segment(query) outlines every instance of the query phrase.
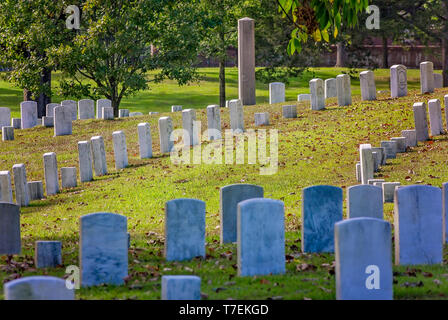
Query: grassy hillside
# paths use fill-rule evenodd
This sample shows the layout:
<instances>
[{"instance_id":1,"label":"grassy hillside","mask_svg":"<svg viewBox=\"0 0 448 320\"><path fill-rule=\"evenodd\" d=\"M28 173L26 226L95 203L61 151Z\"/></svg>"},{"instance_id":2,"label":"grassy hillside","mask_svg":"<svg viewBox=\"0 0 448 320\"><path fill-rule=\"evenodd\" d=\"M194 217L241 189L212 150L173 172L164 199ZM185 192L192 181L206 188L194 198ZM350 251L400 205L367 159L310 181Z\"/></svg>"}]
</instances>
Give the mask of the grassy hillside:
<instances>
[{"instance_id":1,"label":"grassy hillside","mask_svg":"<svg viewBox=\"0 0 448 320\"><path fill-rule=\"evenodd\" d=\"M91 120L74 122L73 135L53 138L53 129L40 127L15 131L16 141L0 142L0 170L10 170L15 163L26 163L28 181L43 180L43 153L56 152L59 167L77 166L77 142L101 134L105 140L109 174L41 201L33 201L29 207L22 209L22 254L14 257L9 264L4 256L0 261L0 283L20 276L47 274L63 277L66 265L78 265L79 216L95 212L111 212L128 216L128 229L131 235L131 247L129 251L129 279L126 285L120 287L106 286L77 290L77 299L160 299L161 276L169 274L196 274L202 278L202 291L207 299L331 299L335 298L334 256L327 254L302 254L300 239L301 192L304 187L320 184L334 185L344 188L356 184L355 165L359 158L358 147L363 142L377 146L381 141L400 135L401 130L413 128L412 103L433 98L442 99L448 89L438 89L435 94L422 96L413 89L406 98L391 99L383 93L376 102L361 102L359 96L355 96L353 106L338 107L333 98L325 111L311 111L307 103L298 104L298 119L281 119L281 104L270 106L263 103L268 93L258 89L260 105L245 108L245 127L254 129L254 112L269 111L271 124L267 129L279 129L279 169L277 174L270 176L259 176L260 165L173 165L167 156L160 155L159 150L157 123L158 116L172 115L175 128L181 128L181 114L177 113L105 121ZM220 246L219 241L219 187L240 182L257 184L265 188L265 197L285 201L287 269L286 275L241 278L236 275L236 245ZM182 198L198 198L206 202L207 259L181 263L165 262L163 257L164 205L167 200ZM448 136L440 136L388 162L375 176L390 181L400 181L403 185L416 184L428 184L439 186L448 180ZM210 80L197 87L174 90L174 85L166 85L128 100L124 104L135 104L135 110L167 110L172 103L188 105L186 96L192 101L190 106L199 107L197 117L206 129L205 105L216 103L216 70L207 70ZM394 294L396 299L444 299L448 290L448 273L445 254L445 266L394 267L395 275ZM34 244L38 240L62 240L64 267L36 270L33 263ZM130 167L119 171L114 170L112 139L112 131L123 130L126 135ZM137 124L141 122L150 122L155 158L140 161L138 154ZM295 100L295 94L309 91L296 82L297 87L288 87L288 100ZM159 108L155 108L157 96L163 90L169 90L169 94ZM393 223L393 204L385 204L385 219ZM222 109L221 113L224 129L229 127L228 109ZM410 71L411 88L418 86L415 72ZM1 83L0 100L5 102L3 93L11 89ZM353 81L353 92L360 92ZM0 285L0 298L4 288Z\"/></svg>"}]
</instances>

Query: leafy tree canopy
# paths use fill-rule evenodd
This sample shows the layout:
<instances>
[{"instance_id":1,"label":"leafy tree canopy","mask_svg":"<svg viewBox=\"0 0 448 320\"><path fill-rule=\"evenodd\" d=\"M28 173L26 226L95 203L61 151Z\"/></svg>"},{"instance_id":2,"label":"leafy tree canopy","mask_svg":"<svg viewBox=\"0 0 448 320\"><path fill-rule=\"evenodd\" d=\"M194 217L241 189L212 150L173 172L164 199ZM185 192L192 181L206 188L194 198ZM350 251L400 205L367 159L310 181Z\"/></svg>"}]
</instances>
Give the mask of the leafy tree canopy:
<instances>
[{"instance_id":1,"label":"leafy tree canopy","mask_svg":"<svg viewBox=\"0 0 448 320\"><path fill-rule=\"evenodd\" d=\"M148 88L149 82L159 82L165 79L177 80L181 85L197 79L197 74L194 65L197 58L200 38L198 23L198 10L194 10L198 2L194 0L178 1L166 0L88 0L83 2L82 10L81 29L77 31L72 43L63 44L52 49L52 57L56 65L65 72L68 77L61 86L62 94L74 96L104 96L111 100L116 116L122 98ZM147 71L158 70L153 78L147 78ZM84 79L90 80L87 84Z\"/></svg>"},{"instance_id":2,"label":"leafy tree canopy","mask_svg":"<svg viewBox=\"0 0 448 320\"><path fill-rule=\"evenodd\" d=\"M288 18L295 27L291 34L291 39L287 49L289 54L293 54L302 50L302 45L308 41L311 36L317 42L323 41L330 42L330 34L336 39L341 29L342 25L349 27L354 26L358 24L358 15L368 7L368 0L277 0L279 7L279 11L282 12L283 16Z\"/></svg>"}]
</instances>

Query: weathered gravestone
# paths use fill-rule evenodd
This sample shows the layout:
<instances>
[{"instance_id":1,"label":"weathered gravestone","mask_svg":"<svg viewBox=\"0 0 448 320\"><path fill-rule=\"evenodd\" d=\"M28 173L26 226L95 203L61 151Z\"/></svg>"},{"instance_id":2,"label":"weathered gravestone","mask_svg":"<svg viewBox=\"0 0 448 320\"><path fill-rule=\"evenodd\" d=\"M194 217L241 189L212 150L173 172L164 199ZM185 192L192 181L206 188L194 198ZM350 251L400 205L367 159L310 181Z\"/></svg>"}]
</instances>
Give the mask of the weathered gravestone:
<instances>
[{"instance_id":1,"label":"weathered gravestone","mask_svg":"<svg viewBox=\"0 0 448 320\"><path fill-rule=\"evenodd\" d=\"M284 105L286 106L282 106L282 110L283 118L287 119L292 118L297 118L297 106L295 105Z\"/></svg>"},{"instance_id":2,"label":"weathered gravestone","mask_svg":"<svg viewBox=\"0 0 448 320\"><path fill-rule=\"evenodd\" d=\"M311 94L299 94L298 97L298 102L311 101Z\"/></svg>"},{"instance_id":3,"label":"weathered gravestone","mask_svg":"<svg viewBox=\"0 0 448 320\"><path fill-rule=\"evenodd\" d=\"M161 117L158 121L159 133L160 147L160 151L162 154L166 153L170 153L173 148L175 142L171 140L171 135L173 131L173 127L172 120L170 117Z\"/></svg>"},{"instance_id":4,"label":"weathered gravestone","mask_svg":"<svg viewBox=\"0 0 448 320\"><path fill-rule=\"evenodd\" d=\"M254 114L255 126L260 126L269 125L269 113L265 112L261 113L256 113Z\"/></svg>"},{"instance_id":5,"label":"weathered gravestone","mask_svg":"<svg viewBox=\"0 0 448 320\"><path fill-rule=\"evenodd\" d=\"M100 99L96 101L97 111L97 115L96 113L97 119L102 119L103 112L102 109L106 107L112 107L112 102L108 99Z\"/></svg>"},{"instance_id":6,"label":"weathered gravestone","mask_svg":"<svg viewBox=\"0 0 448 320\"><path fill-rule=\"evenodd\" d=\"M374 186L381 188L382 191L382 185L386 182L384 181L376 181L378 182L374 182L373 185Z\"/></svg>"},{"instance_id":7,"label":"weathered gravestone","mask_svg":"<svg viewBox=\"0 0 448 320\"><path fill-rule=\"evenodd\" d=\"M78 155L79 165L80 181L83 182L93 181L92 158L92 153L89 141L82 141L78 142Z\"/></svg>"},{"instance_id":8,"label":"weathered gravestone","mask_svg":"<svg viewBox=\"0 0 448 320\"><path fill-rule=\"evenodd\" d=\"M42 117L42 124L44 127L51 128L49 127L54 127L54 117L48 117L44 116L46 117Z\"/></svg>"},{"instance_id":9,"label":"weathered gravestone","mask_svg":"<svg viewBox=\"0 0 448 320\"><path fill-rule=\"evenodd\" d=\"M201 289L201 281L200 277L196 276L176 275L172 276L162 276L162 291L161 295L162 300L200 300L201 296L200 287Z\"/></svg>"},{"instance_id":10,"label":"weathered gravestone","mask_svg":"<svg viewBox=\"0 0 448 320\"><path fill-rule=\"evenodd\" d=\"M4 287L5 300L74 300L75 297L74 290L67 289L65 280L50 276L33 276L22 278L7 282Z\"/></svg>"},{"instance_id":11,"label":"weathered gravestone","mask_svg":"<svg viewBox=\"0 0 448 320\"><path fill-rule=\"evenodd\" d=\"M439 264L443 262L443 241L442 193L441 189L433 186L414 185L398 188L395 192L395 204L394 223L396 232L394 236L395 242L395 264L400 265Z\"/></svg>"},{"instance_id":12,"label":"weathered gravestone","mask_svg":"<svg viewBox=\"0 0 448 320\"><path fill-rule=\"evenodd\" d=\"M421 94L429 93L433 93L434 91L434 84L433 67L433 63L428 61L420 63L420 80Z\"/></svg>"},{"instance_id":13,"label":"weathered gravestone","mask_svg":"<svg viewBox=\"0 0 448 320\"><path fill-rule=\"evenodd\" d=\"M95 103L93 100L89 99L83 99L78 102L78 116L80 120L93 119L95 118Z\"/></svg>"},{"instance_id":14,"label":"weathered gravestone","mask_svg":"<svg viewBox=\"0 0 448 320\"><path fill-rule=\"evenodd\" d=\"M130 112L129 115L129 117L132 117L143 116L143 113L141 112Z\"/></svg>"},{"instance_id":15,"label":"weathered gravestone","mask_svg":"<svg viewBox=\"0 0 448 320\"><path fill-rule=\"evenodd\" d=\"M432 136L435 136L440 135L444 133L443 127L442 114L440 100L438 99L431 99L428 103L429 118L430 124L430 131Z\"/></svg>"},{"instance_id":16,"label":"weathered gravestone","mask_svg":"<svg viewBox=\"0 0 448 320\"><path fill-rule=\"evenodd\" d=\"M358 185L356 186L352 186L347 189L347 215L349 219L356 218L366 217L370 218L383 219L383 200L382 189L378 187L371 185Z\"/></svg>"},{"instance_id":17,"label":"weathered gravestone","mask_svg":"<svg viewBox=\"0 0 448 320\"><path fill-rule=\"evenodd\" d=\"M59 106L54 109L54 136L57 137L55 136L71 135L72 133L72 109L64 106Z\"/></svg>"},{"instance_id":18,"label":"weathered gravestone","mask_svg":"<svg viewBox=\"0 0 448 320\"><path fill-rule=\"evenodd\" d=\"M78 116L77 111L78 111L77 102L72 100L65 100L61 102L61 106L62 106L70 110L71 118L72 122L73 121L77 120Z\"/></svg>"},{"instance_id":19,"label":"weathered gravestone","mask_svg":"<svg viewBox=\"0 0 448 320\"><path fill-rule=\"evenodd\" d=\"M13 141L14 139L14 127L10 126L3 126L2 128L1 126L2 134L2 141Z\"/></svg>"},{"instance_id":20,"label":"weathered gravestone","mask_svg":"<svg viewBox=\"0 0 448 320\"><path fill-rule=\"evenodd\" d=\"M13 203L13 196L12 191L11 176L9 171L0 171L0 202L4 202Z\"/></svg>"},{"instance_id":21,"label":"weathered gravestone","mask_svg":"<svg viewBox=\"0 0 448 320\"><path fill-rule=\"evenodd\" d=\"M206 110L207 112L208 132L207 136L210 141L214 140L218 140L222 138L221 130L221 126L220 107L217 105L209 105Z\"/></svg>"},{"instance_id":22,"label":"weathered gravestone","mask_svg":"<svg viewBox=\"0 0 448 320\"><path fill-rule=\"evenodd\" d=\"M448 95L445 95L444 97L445 113L446 127L448 132Z\"/></svg>"},{"instance_id":23,"label":"weathered gravestone","mask_svg":"<svg viewBox=\"0 0 448 320\"><path fill-rule=\"evenodd\" d=\"M30 199L30 201L36 200L40 200L44 198L44 192L43 185L42 181L32 181L27 183L28 191Z\"/></svg>"},{"instance_id":24,"label":"weathered gravestone","mask_svg":"<svg viewBox=\"0 0 448 320\"><path fill-rule=\"evenodd\" d=\"M59 186L58 171L56 154L53 152L49 153L45 153L43 156L44 164L44 174L45 178L46 192L47 196L57 194L59 191Z\"/></svg>"},{"instance_id":25,"label":"weathered gravestone","mask_svg":"<svg viewBox=\"0 0 448 320\"><path fill-rule=\"evenodd\" d=\"M373 147L372 149L372 153L374 160L374 171L377 172L382 164L383 158L383 153L381 152L375 151Z\"/></svg>"},{"instance_id":26,"label":"weathered gravestone","mask_svg":"<svg viewBox=\"0 0 448 320\"><path fill-rule=\"evenodd\" d=\"M28 206L30 201L28 190L26 174L26 169L24 164L15 164L13 167L14 182L15 188L16 203L20 206Z\"/></svg>"},{"instance_id":27,"label":"weathered gravestone","mask_svg":"<svg viewBox=\"0 0 448 320\"><path fill-rule=\"evenodd\" d=\"M0 108L0 128L4 127L5 126L10 126L11 122L11 112L9 108L1 107Z\"/></svg>"},{"instance_id":28,"label":"weathered gravestone","mask_svg":"<svg viewBox=\"0 0 448 320\"><path fill-rule=\"evenodd\" d=\"M91 138L90 144L92 157L93 161L93 167L96 175L98 176L102 176L107 174L108 170L107 171L107 166L105 150L104 141L102 136L96 136Z\"/></svg>"},{"instance_id":29,"label":"weathered gravestone","mask_svg":"<svg viewBox=\"0 0 448 320\"><path fill-rule=\"evenodd\" d=\"M38 113L37 110L37 103L33 101L25 101L20 104L21 108L21 129L25 129L32 128L36 126L37 126Z\"/></svg>"},{"instance_id":30,"label":"weathered gravestone","mask_svg":"<svg viewBox=\"0 0 448 320\"><path fill-rule=\"evenodd\" d=\"M126 139L125 135L123 131L116 131L112 133L113 140L113 144L115 163L115 167L117 170L125 168L128 166L128 156L127 152Z\"/></svg>"},{"instance_id":31,"label":"weathered gravestone","mask_svg":"<svg viewBox=\"0 0 448 320\"><path fill-rule=\"evenodd\" d=\"M167 202L165 210L165 258L169 261L179 261L190 260L196 257L205 257L205 202L194 199L176 199Z\"/></svg>"},{"instance_id":32,"label":"weathered gravestone","mask_svg":"<svg viewBox=\"0 0 448 320\"><path fill-rule=\"evenodd\" d=\"M152 140L150 128L150 124L148 123L140 123L138 126L139 147L140 153L140 158L143 159L152 158Z\"/></svg>"},{"instance_id":33,"label":"weathered gravestone","mask_svg":"<svg viewBox=\"0 0 448 320\"><path fill-rule=\"evenodd\" d=\"M396 152L399 153L405 153L406 151L406 138L404 137L394 137L390 140L396 142Z\"/></svg>"},{"instance_id":34,"label":"weathered gravestone","mask_svg":"<svg viewBox=\"0 0 448 320\"><path fill-rule=\"evenodd\" d=\"M385 180L383 179L369 179L368 181L368 185L372 185L372 186L376 184L374 183L381 182L385 182Z\"/></svg>"},{"instance_id":35,"label":"weathered gravestone","mask_svg":"<svg viewBox=\"0 0 448 320\"><path fill-rule=\"evenodd\" d=\"M182 111L183 107L184 106L178 105L173 105L171 108L171 112L178 112Z\"/></svg>"},{"instance_id":36,"label":"weathered gravestone","mask_svg":"<svg viewBox=\"0 0 448 320\"><path fill-rule=\"evenodd\" d=\"M243 105L255 105L256 103L255 71L255 47L254 20L249 18L244 18L239 20L238 21L238 78L239 98Z\"/></svg>"},{"instance_id":37,"label":"weathered gravestone","mask_svg":"<svg viewBox=\"0 0 448 320\"><path fill-rule=\"evenodd\" d=\"M396 188L400 186L402 184L399 182L383 182L382 185L383 197L383 201L386 203L393 203L394 201L394 197Z\"/></svg>"},{"instance_id":38,"label":"weathered gravestone","mask_svg":"<svg viewBox=\"0 0 448 320\"><path fill-rule=\"evenodd\" d=\"M62 265L62 245L60 241L36 241L35 246L35 254L34 259L36 268L53 268Z\"/></svg>"},{"instance_id":39,"label":"weathered gravestone","mask_svg":"<svg viewBox=\"0 0 448 320\"><path fill-rule=\"evenodd\" d=\"M377 172L379 168L379 156L377 152L372 151L373 161L373 168L374 172ZM370 179L369 180L370 182Z\"/></svg>"},{"instance_id":40,"label":"weathered gravestone","mask_svg":"<svg viewBox=\"0 0 448 320\"><path fill-rule=\"evenodd\" d=\"M394 159L396 158L397 142L395 141L381 141L381 147L384 148L386 157L386 159Z\"/></svg>"},{"instance_id":41,"label":"weathered gravestone","mask_svg":"<svg viewBox=\"0 0 448 320\"><path fill-rule=\"evenodd\" d=\"M434 88L443 88L443 75L441 74L435 73L433 74L434 78Z\"/></svg>"},{"instance_id":42,"label":"weathered gravestone","mask_svg":"<svg viewBox=\"0 0 448 320\"><path fill-rule=\"evenodd\" d=\"M419 103L414 103L413 108L415 126L416 134L417 141L425 141L429 139L429 138L426 109L425 103L421 102Z\"/></svg>"},{"instance_id":43,"label":"weathered gravestone","mask_svg":"<svg viewBox=\"0 0 448 320\"><path fill-rule=\"evenodd\" d=\"M405 66L403 65L395 65L390 68L390 76L391 98L395 98L407 96L407 70Z\"/></svg>"},{"instance_id":44,"label":"weathered gravestone","mask_svg":"<svg viewBox=\"0 0 448 320\"><path fill-rule=\"evenodd\" d=\"M0 255L7 255L20 254L21 252L20 214L20 210L19 206L12 203L0 202Z\"/></svg>"},{"instance_id":45,"label":"weathered gravestone","mask_svg":"<svg viewBox=\"0 0 448 320\"><path fill-rule=\"evenodd\" d=\"M406 148L409 147L413 147L417 146L416 130L403 130L401 133L402 136L405 137L406 141L405 139Z\"/></svg>"},{"instance_id":46,"label":"weathered gravestone","mask_svg":"<svg viewBox=\"0 0 448 320\"><path fill-rule=\"evenodd\" d=\"M365 101L369 101L376 100L376 87L375 82L374 75L373 71L364 71L360 73L360 81L362 100Z\"/></svg>"},{"instance_id":47,"label":"weathered gravestone","mask_svg":"<svg viewBox=\"0 0 448 320\"><path fill-rule=\"evenodd\" d=\"M285 84L280 82L276 82L274 83L270 83L269 86L269 102L270 104L281 103L285 102Z\"/></svg>"},{"instance_id":48,"label":"weathered gravestone","mask_svg":"<svg viewBox=\"0 0 448 320\"><path fill-rule=\"evenodd\" d=\"M341 74L336 77L337 83L337 89L338 105L341 106L347 106L352 104L351 89L351 85L350 76L347 74Z\"/></svg>"},{"instance_id":49,"label":"weathered gravestone","mask_svg":"<svg viewBox=\"0 0 448 320\"><path fill-rule=\"evenodd\" d=\"M127 109L120 109L119 112L119 118L123 118L131 116L130 115L130 111Z\"/></svg>"},{"instance_id":50,"label":"weathered gravestone","mask_svg":"<svg viewBox=\"0 0 448 320\"><path fill-rule=\"evenodd\" d=\"M220 220L221 244L237 242L237 206L239 202L254 198L263 198L264 192L263 188L259 186L247 184L234 184L220 188Z\"/></svg>"},{"instance_id":51,"label":"weathered gravestone","mask_svg":"<svg viewBox=\"0 0 448 320\"><path fill-rule=\"evenodd\" d=\"M360 155L361 173L361 180L362 184L367 184L367 183L369 179L373 179L374 173L374 160L372 152L372 148L370 144L361 144L359 148Z\"/></svg>"},{"instance_id":52,"label":"weathered gravestone","mask_svg":"<svg viewBox=\"0 0 448 320\"><path fill-rule=\"evenodd\" d=\"M337 97L337 81L335 78L325 79L325 99L336 97Z\"/></svg>"},{"instance_id":53,"label":"weathered gravestone","mask_svg":"<svg viewBox=\"0 0 448 320\"><path fill-rule=\"evenodd\" d=\"M77 187L77 171L76 167L65 167L61 168L61 184L62 188L73 188Z\"/></svg>"},{"instance_id":54,"label":"weathered gravestone","mask_svg":"<svg viewBox=\"0 0 448 320\"><path fill-rule=\"evenodd\" d=\"M448 233L448 183L443 183L442 186L442 206L443 212L442 210L443 226L443 243L448 242L447 231Z\"/></svg>"},{"instance_id":55,"label":"weathered gravestone","mask_svg":"<svg viewBox=\"0 0 448 320\"><path fill-rule=\"evenodd\" d=\"M392 244L391 241L391 227L389 223L380 219L370 218L356 218L339 222L335 224L335 264L336 286L336 298L339 300L393 300L393 295Z\"/></svg>"},{"instance_id":56,"label":"weathered gravestone","mask_svg":"<svg viewBox=\"0 0 448 320\"><path fill-rule=\"evenodd\" d=\"M361 183L361 164L358 162L356 165L356 178L357 182Z\"/></svg>"},{"instance_id":57,"label":"weathered gravestone","mask_svg":"<svg viewBox=\"0 0 448 320\"><path fill-rule=\"evenodd\" d=\"M15 127L13 128L16 129L21 129L21 119L19 118L12 118L11 121L11 126Z\"/></svg>"},{"instance_id":58,"label":"weathered gravestone","mask_svg":"<svg viewBox=\"0 0 448 320\"><path fill-rule=\"evenodd\" d=\"M259 275L280 274L285 273L285 236L284 213L284 203L278 200L257 198L243 201L238 204L237 241L238 263L238 272L239 276L252 276Z\"/></svg>"},{"instance_id":59,"label":"weathered gravestone","mask_svg":"<svg viewBox=\"0 0 448 320\"><path fill-rule=\"evenodd\" d=\"M102 285L100 284L122 285L128 274L128 247L127 218L121 215L110 213L94 213L80 217L80 255L81 283L83 287Z\"/></svg>"},{"instance_id":60,"label":"weathered gravestone","mask_svg":"<svg viewBox=\"0 0 448 320\"><path fill-rule=\"evenodd\" d=\"M322 79L313 79L309 82L311 97L311 109L314 110L321 110L325 108L325 100L324 83Z\"/></svg>"},{"instance_id":61,"label":"weathered gravestone","mask_svg":"<svg viewBox=\"0 0 448 320\"><path fill-rule=\"evenodd\" d=\"M229 100L230 121L230 127L234 134L244 132L244 111L243 104L241 100L231 100L230 102Z\"/></svg>"},{"instance_id":62,"label":"weathered gravestone","mask_svg":"<svg viewBox=\"0 0 448 320\"><path fill-rule=\"evenodd\" d=\"M320 185L322 186L314 186L303 189L302 204L302 251L308 253L317 253L334 252L334 224L343 219L343 190L338 187Z\"/></svg>"},{"instance_id":63,"label":"weathered gravestone","mask_svg":"<svg viewBox=\"0 0 448 320\"><path fill-rule=\"evenodd\" d=\"M54 110L57 106L58 107L62 105L55 103L51 103L46 105L46 116L49 117L54 117Z\"/></svg>"},{"instance_id":64,"label":"weathered gravestone","mask_svg":"<svg viewBox=\"0 0 448 320\"><path fill-rule=\"evenodd\" d=\"M105 120L114 120L114 111L112 107L103 107L102 110L102 119Z\"/></svg>"},{"instance_id":65,"label":"weathered gravestone","mask_svg":"<svg viewBox=\"0 0 448 320\"><path fill-rule=\"evenodd\" d=\"M183 132L184 132L183 136L183 140L184 146L194 146L200 143L200 134L196 126L196 111L193 109L187 109L182 111L182 116Z\"/></svg>"}]
</instances>

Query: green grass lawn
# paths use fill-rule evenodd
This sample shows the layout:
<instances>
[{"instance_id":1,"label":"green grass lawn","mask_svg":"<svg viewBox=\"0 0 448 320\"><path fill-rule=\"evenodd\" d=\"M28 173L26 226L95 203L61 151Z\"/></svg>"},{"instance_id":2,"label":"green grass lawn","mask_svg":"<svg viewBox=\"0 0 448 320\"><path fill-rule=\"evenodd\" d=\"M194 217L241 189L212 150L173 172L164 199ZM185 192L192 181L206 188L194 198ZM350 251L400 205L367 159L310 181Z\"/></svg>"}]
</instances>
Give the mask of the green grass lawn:
<instances>
[{"instance_id":1,"label":"green grass lawn","mask_svg":"<svg viewBox=\"0 0 448 320\"><path fill-rule=\"evenodd\" d=\"M146 114L151 111L169 112L172 105L182 105L186 108L204 108L208 105L219 103L218 75L220 71L216 68L199 69L202 81L181 87L174 81L166 81L160 84L150 84L150 90L141 92L133 96L125 98L120 107L132 111L139 111ZM348 72L348 69L338 68L314 68L303 74L301 78L291 78L290 83L286 88L286 97L288 101L295 101L299 93L309 93L309 81L316 77L324 79L332 78L343 72ZM20 104L23 98L22 90L12 87L8 82L0 81L0 107L9 107L12 111L13 117L20 117ZM238 98L238 75L237 68L227 68L226 76L227 82L226 88L227 100ZM389 69L377 69L375 73L377 90L389 90ZM258 104L269 103L269 93L268 84L257 82L256 91ZM409 89L419 89L419 70L408 70L408 83ZM360 94L359 77L351 80L353 94ZM53 77L53 86L57 86L61 74L56 73ZM58 103L71 97L64 97L54 96L53 101Z\"/></svg>"},{"instance_id":2,"label":"green grass lawn","mask_svg":"<svg viewBox=\"0 0 448 320\"><path fill-rule=\"evenodd\" d=\"M357 80L352 81L354 96L352 107L338 107L332 98L325 111L311 111L308 104L295 102L297 93L307 92L307 79L300 82L294 79L288 89L286 97L298 106L298 119L282 119L280 105L267 105L267 86L258 85L258 106L245 107L245 128L254 128L254 112L269 112L271 125L265 129L279 129L279 170L274 176L263 176L259 174L260 165L173 165L168 156L160 156L157 124L158 116L171 115L175 128L181 128L181 113L173 113L105 121L91 120L74 122L73 135L53 138L53 129L40 127L15 131L16 140L0 143L0 170L11 170L15 163L25 163L28 181L43 180L43 153L56 152L59 167L78 166L77 142L101 134L105 140L109 174L41 201L35 201L21 211L22 239L22 254L14 257L9 264L5 256L0 258L0 282L31 275L52 275L63 277L67 265L78 265L79 216L95 212L112 212L127 216L131 242L129 253L129 278L123 287L105 286L79 289L76 293L77 299L160 299L161 276L171 274L195 274L202 278L202 291L205 299L335 299L334 255L328 254L301 254L300 227L302 189L308 186L326 184L342 187L345 193L348 186L357 184L355 177L355 165L359 157L358 144L369 143L377 147L381 141L400 135L401 130L413 128L412 103L433 98L443 99L448 89L437 89L434 94L421 96L415 89L418 85L418 71L409 70L410 89L409 96L398 99L390 99L387 94L380 94L376 102L360 102ZM285 275L256 277L238 277L236 267L237 261L236 245L220 246L219 241L219 188L225 185L244 182L264 186L265 197L282 200L285 204L287 271ZM165 202L177 198L196 198L206 202L207 258L186 262L167 262L163 259ZM433 139L388 162L374 177L399 182L403 185L430 184L439 187L448 180L448 138L444 135ZM205 105L217 103L217 70L201 70L209 78L199 86L178 88L175 84L164 84L125 101L124 106L141 111L168 111L170 104L177 104L198 108L197 117L206 129ZM445 253L445 264L441 266L394 267L394 299L446 299L448 295L448 270L446 266L448 255ZM61 240L63 250L63 267L36 270L33 263L34 245L36 240ZM112 131L123 130L126 135L130 167L119 171L114 169L112 141ZM137 129L139 122L150 122L153 141L154 159L139 160ZM12 107L18 102L19 91L0 83L0 102ZM387 71L377 70L378 90L387 88ZM385 219L393 223L393 204L385 204ZM315 75L325 78L336 76L328 69L318 69ZM229 128L228 109L222 109L223 128ZM236 82L229 82L230 99L236 96ZM229 79L236 79L236 70L229 70ZM0 283L0 299L4 288Z\"/></svg>"}]
</instances>

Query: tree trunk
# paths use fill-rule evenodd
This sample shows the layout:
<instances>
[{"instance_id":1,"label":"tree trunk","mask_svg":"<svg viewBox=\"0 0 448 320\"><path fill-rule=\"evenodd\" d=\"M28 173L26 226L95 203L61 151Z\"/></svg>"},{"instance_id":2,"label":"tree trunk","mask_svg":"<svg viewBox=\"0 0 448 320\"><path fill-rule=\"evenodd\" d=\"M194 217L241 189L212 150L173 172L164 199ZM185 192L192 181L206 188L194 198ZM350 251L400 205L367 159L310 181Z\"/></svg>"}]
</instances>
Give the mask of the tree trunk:
<instances>
[{"instance_id":1,"label":"tree trunk","mask_svg":"<svg viewBox=\"0 0 448 320\"><path fill-rule=\"evenodd\" d=\"M23 89L23 101L33 101L32 98L32 92L27 89Z\"/></svg>"},{"instance_id":2,"label":"tree trunk","mask_svg":"<svg viewBox=\"0 0 448 320\"><path fill-rule=\"evenodd\" d=\"M448 87L448 39L444 38L442 40L442 67L443 83L443 87ZM444 37L446 37L446 33L445 32Z\"/></svg>"},{"instance_id":3,"label":"tree trunk","mask_svg":"<svg viewBox=\"0 0 448 320\"><path fill-rule=\"evenodd\" d=\"M226 62L224 57L219 63L219 88L220 104L220 108L225 107L226 103L226 85L225 70L225 66Z\"/></svg>"},{"instance_id":4,"label":"tree trunk","mask_svg":"<svg viewBox=\"0 0 448 320\"><path fill-rule=\"evenodd\" d=\"M119 107L121 100L118 96L114 95L113 95L110 100L111 100L112 106L114 113L114 118L118 118L119 116Z\"/></svg>"},{"instance_id":5,"label":"tree trunk","mask_svg":"<svg viewBox=\"0 0 448 320\"><path fill-rule=\"evenodd\" d=\"M337 45L337 59L335 67L341 67L339 68L346 67L346 56L344 44L343 42L338 42Z\"/></svg>"},{"instance_id":6,"label":"tree trunk","mask_svg":"<svg viewBox=\"0 0 448 320\"><path fill-rule=\"evenodd\" d=\"M383 39L383 61L382 66L384 69L388 69L389 68L388 57L389 52L388 51L388 38L384 36L383 35L382 41Z\"/></svg>"},{"instance_id":7,"label":"tree trunk","mask_svg":"<svg viewBox=\"0 0 448 320\"><path fill-rule=\"evenodd\" d=\"M38 118L41 118L46 115L46 105L50 103L51 103L51 96L47 96L46 94L42 93L39 95L37 99L32 99L32 97L33 93L29 90L24 88L23 93L23 101L35 101L37 104ZM47 85L50 89L51 91L51 71L49 70L44 70L41 77L41 85Z\"/></svg>"},{"instance_id":8,"label":"tree trunk","mask_svg":"<svg viewBox=\"0 0 448 320\"><path fill-rule=\"evenodd\" d=\"M38 118L43 118L41 117L46 116L46 105L50 103L51 103L51 96L46 95L45 93L41 93L38 98L37 100L38 108ZM41 79L41 85L46 85L51 91L51 70L46 69L42 74Z\"/></svg>"},{"instance_id":9,"label":"tree trunk","mask_svg":"<svg viewBox=\"0 0 448 320\"><path fill-rule=\"evenodd\" d=\"M443 24L442 43L442 67L443 83L443 87L448 87L448 22L445 18L445 20L443 20L444 26ZM444 9L445 17L448 17L448 5L447 1L443 1L443 5Z\"/></svg>"}]
</instances>

